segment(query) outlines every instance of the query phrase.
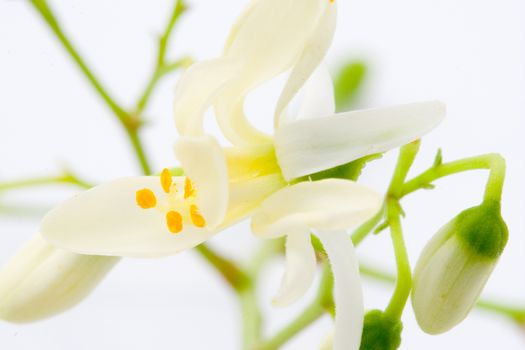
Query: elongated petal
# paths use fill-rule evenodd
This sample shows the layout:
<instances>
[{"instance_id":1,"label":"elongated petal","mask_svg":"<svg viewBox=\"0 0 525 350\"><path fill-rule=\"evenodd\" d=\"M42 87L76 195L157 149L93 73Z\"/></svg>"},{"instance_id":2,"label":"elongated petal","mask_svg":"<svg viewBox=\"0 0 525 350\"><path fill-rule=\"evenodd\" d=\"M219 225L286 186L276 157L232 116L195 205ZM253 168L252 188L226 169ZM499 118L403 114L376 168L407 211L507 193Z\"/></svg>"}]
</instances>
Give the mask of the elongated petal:
<instances>
[{"instance_id":1,"label":"elongated petal","mask_svg":"<svg viewBox=\"0 0 525 350\"><path fill-rule=\"evenodd\" d=\"M183 168L187 177L192 181L197 189L197 200L200 209L206 220L208 228L214 228L221 224L225 217L228 205L228 173L225 156L220 146L216 140L209 136L204 136L200 137L185 137L179 138L175 146L175 153Z\"/></svg>"},{"instance_id":2,"label":"elongated petal","mask_svg":"<svg viewBox=\"0 0 525 350\"><path fill-rule=\"evenodd\" d=\"M275 136L275 144L278 161L284 176L288 180L338 166L370 154L379 153L415 140L427 133L439 124L445 115L445 106L440 102L423 102L386 108L381 108L341 113L324 118L304 119L289 123L278 129Z\"/></svg>"},{"instance_id":3,"label":"elongated petal","mask_svg":"<svg viewBox=\"0 0 525 350\"><path fill-rule=\"evenodd\" d=\"M195 64L185 71L178 83L175 91L174 104L173 108L176 125L180 135L185 136L201 136L204 134L203 125L204 114L213 102L213 99L217 94L237 73L239 69L239 63L234 60L222 59L216 59L214 60L206 61Z\"/></svg>"},{"instance_id":4,"label":"elongated petal","mask_svg":"<svg viewBox=\"0 0 525 350\"><path fill-rule=\"evenodd\" d=\"M311 241L309 232L302 233L294 233L287 235L286 242L286 271L278 294L274 297L273 304L277 306L286 306L294 302L305 294L313 282L315 275L317 262L314 250Z\"/></svg>"},{"instance_id":5,"label":"elongated petal","mask_svg":"<svg viewBox=\"0 0 525 350\"><path fill-rule=\"evenodd\" d=\"M330 74L326 66L321 65L312 75L306 83L304 87L304 92L298 114L296 119L306 119L323 117L333 115L335 111L334 85Z\"/></svg>"},{"instance_id":6,"label":"elongated petal","mask_svg":"<svg viewBox=\"0 0 525 350\"><path fill-rule=\"evenodd\" d=\"M318 58L320 52L325 52L324 46L329 46L330 41L326 42L320 40L327 37L316 33L327 26L321 24L326 7L336 7L328 1L320 0L254 0L234 26L226 45L223 57L241 62L239 74L219 96L215 108L219 124L226 137L234 144L251 144L265 142L268 138L251 126L244 114L244 100L249 91L264 82L293 67L297 66L293 71L287 91L299 88L309 76L319 62L315 62ZM290 99L296 93L292 91Z\"/></svg>"},{"instance_id":7,"label":"elongated petal","mask_svg":"<svg viewBox=\"0 0 525 350\"><path fill-rule=\"evenodd\" d=\"M282 113L296 94L305 83L324 58L331 44L335 32L337 12L335 3L332 3L328 6L326 6L324 11L318 22L314 31L297 62L293 68L277 104L274 124L277 129L280 124L280 120L282 117ZM334 91L331 87L329 91ZM335 111L335 109L331 113Z\"/></svg>"},{"instance_id":8,"label":"elongated petal","mask_svg":"<svg viewBox=\"0 0 525 350\"><path fill-rule=\"evenodd\" d=\"M160 203L163 192L158 176L119 179L96 187L72 198L55 208L44 217L41 227L41 235L52 244L64 249L83 254L137 257L156 257L170 255L195 246L210 238L215 232L211 230L203 229L187 225L183 231L175 235L170 232L166 224L166 213L156 208L143 209L136 204L136 191L143 189L149 189L155 193ZM180 178L176 181L184 183Z\"/></svg>"},{"instance_id":9,"label":"elongated petal","mask_svg":"<svg viewBox=\"0 0 525 350\"><path fill-rule=\"evenodd\" d=\"M335 327L335 331L333 341L333 350L358 350L360 347L364 316L364 312L363 293L360 279L359 264L351 239L344 231L317 231L317 235L321 241L329 258L334 277L334 296L336 308Z\"/></svg>"},{"instance_id":10,"label":"elongated petal","mask_svg":"<svg viewBox=\"0 0 525 350\"><path fill-rule=\"evenodd\" d=\"M35 321L49 317L62 312L74 306L87 297L119 260L120 258L95 256L79 255L55 248L46 242L38 234L14 256L0 272L0 318L11 322L22 323Z\"/></svg>"},{"instance_id":11,"label":"elongated petal","mask_svg":"<svg viewBox=\"0 0 525 350\"><path fill-rule=\"evenodd\" d=\"M306 232L311 228L323 230L331 230L346 229L364 222L379 210L383 199L380 195L366 187L349 180L333 179L327 179L319 181L299 183L285 188L277 192L264 201L252 217L252 229L255 234L268 238L272 238L295 232Z\"/></svg>"}]
</instances>

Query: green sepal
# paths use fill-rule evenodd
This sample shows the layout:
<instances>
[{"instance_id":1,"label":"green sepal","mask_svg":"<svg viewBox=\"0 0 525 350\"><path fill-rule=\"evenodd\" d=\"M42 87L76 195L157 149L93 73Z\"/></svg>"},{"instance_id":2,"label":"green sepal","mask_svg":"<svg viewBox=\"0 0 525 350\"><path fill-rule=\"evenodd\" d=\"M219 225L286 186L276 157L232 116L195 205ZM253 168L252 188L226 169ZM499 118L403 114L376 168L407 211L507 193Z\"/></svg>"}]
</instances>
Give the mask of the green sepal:
<instances>
[{"instance_id":1,"label":"green sepal","mask_svg":"<svg viewBox=\"0 0 525 350\"><path fill-rule=\"evenodd\" d=\"M359 92L363 84L366 74L367 68L364 62L354 61L346 64L342 67L336 76L334 83L334 89L336 105L338 111L342 111L348 109L356 100Z\"/></svg>"},{"instance_id":2,"label":"green sepal","mask_svg":"<svg viewBox=\"0 0 525 350\"><path fill-rule=\"evenodd\" d=\"M401 335L403 327L402 323L400 320L392 318L380 310L370 310L365 316L360 350L393 350L398 349L401 343Z\"/></svg>"},{"instance_id":3,"label":"green sepal","mask_svg":"<svg viewBox=\"0 0 525 350\"><path fill-rule=\"evenodd\" d=\"M501 215L499 202L490 202L485 202L478 206L467 209L462 212L454 219L453 228L460 242L468 249L479 256L491 259L497 259L502 253L508 240L508 228Z\"/></svg>"}]
</instances>

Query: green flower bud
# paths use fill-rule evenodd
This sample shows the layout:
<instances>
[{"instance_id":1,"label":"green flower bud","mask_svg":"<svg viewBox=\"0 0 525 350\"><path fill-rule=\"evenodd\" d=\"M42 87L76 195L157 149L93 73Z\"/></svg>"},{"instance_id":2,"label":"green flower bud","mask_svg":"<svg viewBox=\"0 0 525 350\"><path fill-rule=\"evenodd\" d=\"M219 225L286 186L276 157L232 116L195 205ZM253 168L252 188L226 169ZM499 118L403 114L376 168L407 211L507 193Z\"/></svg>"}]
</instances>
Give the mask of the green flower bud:
<instances>
[{"instance_id":1,"label":"green flower bud","mask_svg":"<svg viewBox=\"0 0 525 350\"><path fill-rule=\"evenodd\" d=\"M35 321L55 315L72 307L85 298L98 284L120 258L110 257L79 255L55 248L43 240L40 236L36 236L13 257L0 272L0 319L16 323L22 323Z\"/></svg>"},{"instance_id":2,"label":"green flower bud","mask_svg":"<svg viewBox=\"0 0 525 350\"><path fill-rule=\"evenodd\" d=\"M397 350L401 343L401 334L403 326L400 320L391 318L381 310L373 310L368 312L365 316L360 350Z\"/></svg>"},{"instance_id":3,"label":"green flower bud","mask_svg":"<svg viewBox=\"0 0 525 350\"><path fill-rule=\"evenodd\" d=\"M444 226L429 242L422 252L415 269L412 296L412 304L416 318L421 328L429 334L439 334L449 330L464 320L476 302L497 262L508 240L508 229L501 216L499 203L487 202L481 205L465 210Z\"/></svg>"}]
</instances>

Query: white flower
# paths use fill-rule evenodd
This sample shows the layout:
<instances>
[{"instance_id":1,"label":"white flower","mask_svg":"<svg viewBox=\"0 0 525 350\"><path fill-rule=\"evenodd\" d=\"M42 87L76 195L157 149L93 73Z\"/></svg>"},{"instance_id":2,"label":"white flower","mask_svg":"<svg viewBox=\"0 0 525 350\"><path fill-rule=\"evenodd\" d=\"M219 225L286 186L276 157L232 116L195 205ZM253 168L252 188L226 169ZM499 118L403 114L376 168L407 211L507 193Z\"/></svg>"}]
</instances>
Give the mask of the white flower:
<instances>
[{"instance_id":1,"label":"white flower","mask_svg":"<svg viewBox=\"0 0 525 350\"><path fill-rule=\"evenodd\" d=\"M138 257L156 257L172 254L198 245L229 225L253 214L252 229L258 235L267 239L287 235L287 271L275 303L285 305L299 298L310 285L315 271L315 258L309 235L312 229L321 240L330 258L334 273L337 321L334 349L358 349L362 325L363 309L357 262L351 241L344 231L363 222L379 209L381 197L369 189L350 180L332 179L288 185L290 180L347 163L364 156L384 151L417 139L437 125L443 117L444 109L440 102L432 102L335 114L332 82L326 70L319 66L331 42L336 22L336 3L331 0L253 0L232 30L222 57L196 64L183 75L177 87L174 108L176 125L180 135L174 151L186 175L173 178L166 168L160 176L125 178L99 186L68 201L51 211L44 219L40 230L44 238L56 246L78 253ZM275 109L275 136L264 135L248 122L243 109L245 97L255 87L287 70L291 72ZM233 147L223 149L214 138L204 133L204 112L213 105L219 126ZM303 94L303 103L295 119L291 118L288 106L300 90Z\"/></svg>"}]
</instances>

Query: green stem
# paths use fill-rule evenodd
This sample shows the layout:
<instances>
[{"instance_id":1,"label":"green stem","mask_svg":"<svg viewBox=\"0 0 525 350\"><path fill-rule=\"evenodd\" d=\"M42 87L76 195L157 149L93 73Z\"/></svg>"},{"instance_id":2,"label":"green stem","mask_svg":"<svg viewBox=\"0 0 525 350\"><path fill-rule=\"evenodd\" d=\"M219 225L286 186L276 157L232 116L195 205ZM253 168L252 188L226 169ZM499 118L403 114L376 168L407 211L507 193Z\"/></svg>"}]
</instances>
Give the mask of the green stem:
<instances>
[{"instance_id":1,"label":"green stem","mask_svg":"<svg viewBox=\"0 0 525 350\"><path fill-rule=\"evenodd\" d=\"M379 223L383 218L385 214L385 207L383 206L374 216L360 226L352 233L351 238L354 246L358 246L372 231Z\"/></svg>"},{"instance_id":2,"label":"green stem","mask_svg":"<svg viewBox=\"0 0 525 350\"><path fill-rule=\"evenodd\" d=\"M62 29L57 19L53 13L46 0L29 0L32 5L42 17L59 41L102 99L114 114L124 128L127 134L131 144L134 150L142 170L144 174L151 174L149 165L145 156L141 141L137 134L139 129L142 124L140 120L130 116L114 99L82 58L70 40Z\"/></svg>"},{"instance_id":3,"label":"green stem","mask_svg":"<svg viewBox=\"0 0 525 350\"><path fill-rule=\"evenodd\" d=\"M463 159L447 163L437 164L404 184L402 191L402 197L422 188L427 188L434 181L447 176L467 171L482 169L490 169L490 174L487 183L484 196L485 200L489 200L500 201L501 197L503 182L505 174L505 160L498 154L487 154Z\"/></svg>"},{"instance_id":4,"label":"green stem","mask_svg":"<svg viewBox=\"0 0 525 350\"><path fill-rule=\"evenodd\" d=\"M135 112L138 116L143 112L147 105L153 91L160 79L169 73L179 68L188 66L192 61L188 58L181 59L170 64L166 63L166 57L167 49L170 37L174 29L180 18L187 9L187 6L183 0L178 0L174 6L167 24L162 34L159 39L156 63L155 67L135 107Z\"/></svg>"},{"instance_id":5,"label":"green stem","mask_svg":"<svg viewBox=\"0 0 525 350\"><path fill-rule=\"evenodd\" d=\"M45 177L38 177L0 183L0 192L26 188L44 186L48 185L63 184L68 184L72 185L86 189L93 187L83 180L82 180L75 175L69 172L62 175Z\"/></svg>"},{"instance_id":6,"label":"green stem","mask_svg":"<svg viewBox=\"0 0 525 350\"><path fill-rule=\"evenodd\" d=\"M240 291L239 295L241 310L241 316L243 327L243 333L242 348L245 350L252 350L260 342L262 323L262 317L258 305L256 291L253 285Z\"/></svg>"},{"instance_id":7,"label":"green stem","mask_svg":"<svg viewBox=\"0 0 525 350\"><path fill-rule=\"evenodd\" d=\"M327 311L331 311L333 307L332 291L333 283L333 278L329 264L326 263L324 267L319 289L316 297L308 307L297 317L274 336L255 349L260 350L274 350L279 348L317 320Z\"/></svg>"},{"instance_id":8,"label":"green stem","mask_svg":"<svg viewBox=\"0 0 525 350\"><path fill-rule=\"evenodd\" d=\"M396 258L397 274L396 286L390 302L385 311L385 313L396 319L400 319L409 296L412 285L412 275L406 247L403 236L400 217L403 213L399 202L406 177L412 165L419 150L420 145L420 141L416 141L401 147L396 167L388 191L386 200L387 214L387 220L390 228L392 241Z\"/></svg>"}]
</instances>

